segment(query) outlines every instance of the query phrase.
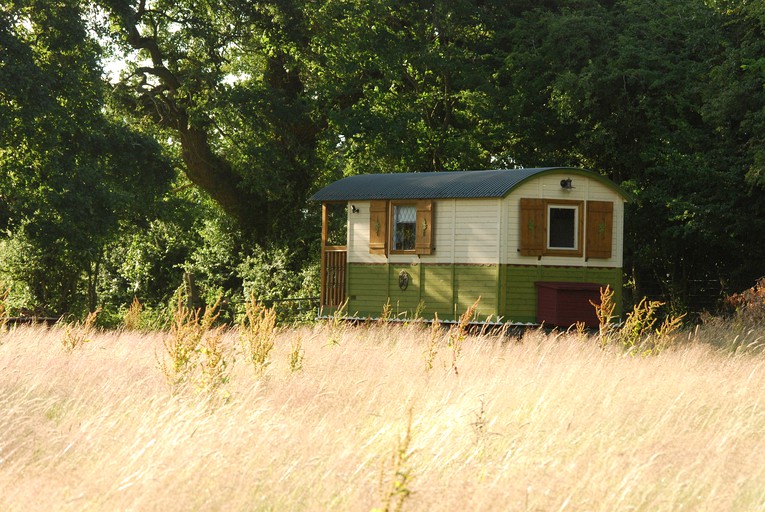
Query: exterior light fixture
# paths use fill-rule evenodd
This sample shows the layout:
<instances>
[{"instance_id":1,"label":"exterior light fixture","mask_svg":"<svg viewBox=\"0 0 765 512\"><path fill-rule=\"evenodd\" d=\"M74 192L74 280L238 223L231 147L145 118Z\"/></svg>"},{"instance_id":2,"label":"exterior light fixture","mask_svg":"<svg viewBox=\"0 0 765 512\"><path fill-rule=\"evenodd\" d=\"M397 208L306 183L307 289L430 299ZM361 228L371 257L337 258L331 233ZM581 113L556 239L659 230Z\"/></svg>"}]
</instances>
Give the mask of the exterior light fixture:
<instances>
[{"instance_id":1,"label":"exterior light fixture","mask_svg":"<svg viewBox=\"0 0 765 512\"><path fill-rule=\"evenodd\" d=\"M360 212L359 208L355 205L351 205L352 210L352 213L358 213Z\"/></svg>"},{"instance_id":2,"label":"exterior light fixture","mask_svg":"<svg viewBox=\"0 0 765 512\"><path fill-rule=\"evenodd\" d=\"M565 190L570 190L574 188L572 184L572 182L571 178L567 178L560 181L560 186Z\"/></svg>"}]
</instances>

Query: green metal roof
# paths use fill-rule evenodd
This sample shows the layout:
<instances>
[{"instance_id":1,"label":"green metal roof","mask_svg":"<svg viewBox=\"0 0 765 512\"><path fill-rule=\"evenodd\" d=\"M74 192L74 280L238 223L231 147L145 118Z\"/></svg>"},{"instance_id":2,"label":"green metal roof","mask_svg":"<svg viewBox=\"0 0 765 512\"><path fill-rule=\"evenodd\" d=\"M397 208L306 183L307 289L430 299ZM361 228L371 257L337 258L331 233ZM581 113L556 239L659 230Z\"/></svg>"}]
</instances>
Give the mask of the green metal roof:
<instances>
[{"instance_id":1,"label":"green metal roof","mask_svg":"<svg viewBox=\"0 0 765 512\"><path fill-rule=\"evenodd\" d=\"M556 173L587 176L602 182L620 194L626 199L628 194L614 183L601 175L587 170L563 167L545 167L504 170L487 170L440 172L377 174L356 175L341 179L317 191L310 199L316 201L339 201L362 200L465 198L496 198L505 197L511 190L530 178L549 173Z\"/></svg>"}]
</instances>

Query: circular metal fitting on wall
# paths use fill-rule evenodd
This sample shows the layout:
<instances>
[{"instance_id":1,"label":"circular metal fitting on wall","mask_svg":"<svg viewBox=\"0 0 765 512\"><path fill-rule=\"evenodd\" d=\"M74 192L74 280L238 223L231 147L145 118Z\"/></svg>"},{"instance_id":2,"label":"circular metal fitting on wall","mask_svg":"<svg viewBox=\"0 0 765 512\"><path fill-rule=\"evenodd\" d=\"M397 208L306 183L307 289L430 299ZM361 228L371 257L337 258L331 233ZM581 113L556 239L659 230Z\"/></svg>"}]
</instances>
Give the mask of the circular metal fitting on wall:
<instances>
[{"instance_id":1,"label":"circular metal fitting on wall","mask_svg":"<svg viewBox=\"0 0 765 512\"><path fill-rule=\"evenodd\" d=\"M409 273L405 270L403 270L399 273L398 277L398 281L399 287L402 291L404 291L408 288L410 281L410 277Z\"/></svg>"}]
</instances>

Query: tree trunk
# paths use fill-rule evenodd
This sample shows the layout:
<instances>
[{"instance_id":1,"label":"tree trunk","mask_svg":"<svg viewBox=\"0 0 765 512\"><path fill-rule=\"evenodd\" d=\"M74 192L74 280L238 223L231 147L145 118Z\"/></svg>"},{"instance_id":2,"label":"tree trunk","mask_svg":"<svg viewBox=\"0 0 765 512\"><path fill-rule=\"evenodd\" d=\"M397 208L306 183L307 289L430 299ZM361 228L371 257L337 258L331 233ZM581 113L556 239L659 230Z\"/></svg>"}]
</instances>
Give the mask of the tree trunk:
<instances>
[{"instance_id":1,"label":"tree trunk","mask_svg":"<svg viewBox=\"0 0 765 512\"><path fill-rule=\"evenodd\" d=\"M189 127L181 130L180 137L183 159L186 166L186 174L190 181L210 195L213 200L220 205L223 211L235 219L244 232L259 240L267 235L267 227L264 221L267 217L264 213L260 198L240 188L241 177L233 171L229 163L213 152L209 144L207 133L201 129Z\"/></svg>"}]
</instances>

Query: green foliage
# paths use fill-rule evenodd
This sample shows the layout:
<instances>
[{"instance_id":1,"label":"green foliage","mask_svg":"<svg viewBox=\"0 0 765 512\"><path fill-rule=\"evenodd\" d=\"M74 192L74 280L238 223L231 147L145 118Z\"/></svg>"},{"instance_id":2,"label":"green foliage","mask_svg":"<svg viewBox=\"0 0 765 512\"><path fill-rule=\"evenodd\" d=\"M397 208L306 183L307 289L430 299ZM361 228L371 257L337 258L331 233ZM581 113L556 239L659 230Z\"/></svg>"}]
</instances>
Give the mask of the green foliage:
<instances>
[{"instance_id":1,"label":"green foliage","mask_svg":"<svg viewBox=\"0 0 765 512\"><path fill-rule=\"evenodd\" d=\"M632 269L638 287L655 285L675 306L688 304L704 282L736 279L754 273L753 262L763 259L760 246L742 251L751 239L765 235L762 209L751 195L745 162L753 160L731 130L763 108L762 78L738 69L736 60L724 57L733 48L739 48L740 37L726 19L700 2L679 2L666 0L627 2L578 2L569 9L542 8L524 13L522 19L508 30L514 47L506 59L506 79L511 87L524 92L507 97L511 109L538 121L521 125L517 154L520 161L566 163L599 169L619 182L628 181L636 199L628 207L625 266Z\"/></svg>"},{"instance_id":2,"label":"green foliage","mask_svg":"<svg viewBox=\"0 0 765 512\"><path fill-rule=\"evenodd\" d=\"M99 60L102 50L88 31L84 7L78 2L54 4L45 0L16 1L0 11L0 37L8 51L0 52L0 115L4 128L0 133L0 195L4 236L33 253L31 268L5 268L6 272L25 284L34 306L58 314L82 308L85 302L91 311L96 307L92 290L104 249L117 233L120 221L136 222L151 211L157 192L165 187L170 177L170 170L156 141L136 132L108 113Z\"/></svg>"},{"instance_id":3,"label":"green foliage","mask_svg":"<svg viewBox=\"0 0 765 512\"><path fill-rule=\"evenodd\" d=\"M0 283L0 334L3 334L5 332L8 320L8 311L7 302L8 296L10 292L10 288L5 286L1 281Z\"/></svg>"},{"instance_id":4,"label":"green foliage","mask_svg":"<svg viewBox=\"0 0 765 512\"><path fill-rule=\"evenodd\" d=\"M14 0L0 8L0 277L10 284L9 308L28 307L59 313L124 307L136 295L149 310L165 307L186 271L194 274L205 302L212 303L221 290L225 296L221 314L229 322L252 291L262 302L318 295L319 209L306 201L313 190L343 175L371 172L429 171L513 166L574 165L596 169L629 189L634 197L626 213L625 262L637 297L658 292L677 311L693 310L695 297L712 281L724 292L743 289L760 276L765 247L765 210L758 198L765 184L765 16L759 2L675 0L523 2L364 2L357 0L233 2L90 0L56 3L49 0ZM123 71L105 78L102 68L107 60ZM280 321L298 315L278 307Z\"/></svg>"},{"instance_id":5,"label":"green foliage","mask_svg":"<svg viewBox=\"0 0 765 512\"><path fill-rule=\"evenodd\" d=\"M317 262L301 262L289 247L272 244L264 247L253 246L250 253L237 267L237 274L241 279L245 296L255 296L259 302L273 306L277 310L280 320L306 318L313 318L316 312L311 309L301 311L294 308L304 307L305 304L285 302L279 303L281 299L318 296L320 283L319 269Z\"/></svg>"},{"instance_id":6,"label":"green foliage","mask_svg":"<svg viewBox=\"0 0 765 512\"><path fill-rule=\"evenodd\" d=\"M77 287L80 276L80 269L61 248L60 244L43 248L29 240L24 231L16 231L6 238L0 240L0 276L5 281L10 283L10 292L8 304L12 311L17 312L23 309L33 311L39 316L44 316L47 311L53 313L65 311L76 305Z\"/></svg>"},{"instance_id":7,"label":"green foliage","mask_svg":"<svg viewBox=\"0 0 765 512\"><path fill-rule=\"evenodd\" d=\"M503 111L495 108L502 93L492 79L500 61L495 55L501 40L493 8L469 1L433 4L429 9L418 3L393 5L385 2L330 2L318 13L317 24L326 28L325 43L319 48L324 59L322 100L343 106L330 116L332 153L342 175L363 173L373 169L377 172L390 172L484 168L493 164L497 156L503 153L509 135L500 129Z\"/></svg>"}]
</instances>

